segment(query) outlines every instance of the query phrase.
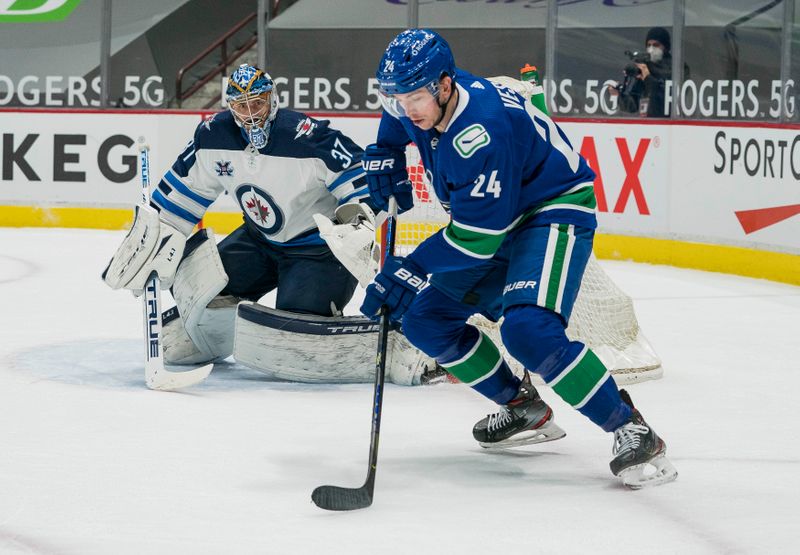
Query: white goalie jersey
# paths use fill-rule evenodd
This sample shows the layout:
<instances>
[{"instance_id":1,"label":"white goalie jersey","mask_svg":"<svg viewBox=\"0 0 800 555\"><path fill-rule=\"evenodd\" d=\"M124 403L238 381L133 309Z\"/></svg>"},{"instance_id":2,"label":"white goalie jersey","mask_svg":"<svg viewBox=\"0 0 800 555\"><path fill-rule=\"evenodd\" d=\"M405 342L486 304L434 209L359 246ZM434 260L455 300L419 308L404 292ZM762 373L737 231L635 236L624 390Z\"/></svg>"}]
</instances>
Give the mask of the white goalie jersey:
<instances>
[{"instance_id":1,"label":"white goalie jersey","mask_svg":"<svg viewBox=\"0 0 800 555\"><path fill-rule=\"evenodd\" d=\"M193 139L151 193L151 202L160 210L160 218L188 236L209 207L221 194L226 193L238 203L244 215L245 224L272 243L290 246L322 243L312 214L320 213L332 218L335 209L338 205L368 197L368 192L360 164L363 152L358 145L338 131L330 128L328 120L316 120L301 113L283 109L278 112L270 132L270 140L264 148L256 150L250 143L229 112L221 112L199 125Z\"/></svg>"}]
</instances>

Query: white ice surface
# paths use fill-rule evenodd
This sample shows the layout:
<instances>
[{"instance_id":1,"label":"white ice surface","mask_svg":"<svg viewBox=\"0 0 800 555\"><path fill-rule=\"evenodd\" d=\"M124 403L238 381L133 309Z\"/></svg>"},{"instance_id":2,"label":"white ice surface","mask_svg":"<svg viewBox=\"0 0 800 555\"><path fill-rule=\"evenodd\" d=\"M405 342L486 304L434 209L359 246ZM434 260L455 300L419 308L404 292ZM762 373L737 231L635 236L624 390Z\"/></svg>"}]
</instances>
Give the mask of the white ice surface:
<instances>
[{"instance_id":1,"label":"white ice surface","mask_svg":"<svg viewBox=\"0 0 800 555\"><path fill-rule=\"evenodd\" d=\"M623 489L608 470L612 439L542 387L568 437L560 441L498 454L485 453L471 438L472 423L495 408L462 385L409 388L386 386L375 504L364 511L328 514L310 503L311 489L323 483L358 487L366 477L372 384L316 386L274 382L234 364L218 365L206 383L181 393L153 392L143 386L140 304L126 292L108 290L98 277L123 233L75 230L0 228L0 553L107 554L182 553L799 553L800 451L798 436L800 288L724 275L629 263L602 263L613 279L635 299L640 323L665 364L665 379L630 387L635 402L668 445L670 456L681 476L671 485L635 492Z\"/></svg>"}]
</instances>

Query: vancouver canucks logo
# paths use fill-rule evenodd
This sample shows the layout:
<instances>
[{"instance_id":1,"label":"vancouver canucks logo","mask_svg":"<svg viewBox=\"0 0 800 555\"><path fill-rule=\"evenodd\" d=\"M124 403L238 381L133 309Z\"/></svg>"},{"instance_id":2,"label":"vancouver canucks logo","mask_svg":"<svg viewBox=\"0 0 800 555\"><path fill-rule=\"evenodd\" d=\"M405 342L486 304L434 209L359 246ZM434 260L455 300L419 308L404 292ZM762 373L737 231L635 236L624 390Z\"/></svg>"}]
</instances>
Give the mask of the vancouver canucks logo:
<instances>
[{"instance_id":1,"label":"vancouver canucks logo","mask_svg":"<svg viewBox=\"0 0 800 555\"><path fill-rule=\"evenodd\" d=\"M480 124L475 124L466 128L453 139L453 143L460 156L466 159L470 157L478 150L491 142L490 136L485 128Z\"/></svg>"},{"instance_id":2,"label":"vancouver canucks logo","mask_svg":"<svg viewBox=\"0 0 800 555\"><path fill-rule=\"evenodd\" d=\"M232 162L230 161L219 160L215 162L216 166L215 170L218 176L234 176L234 170L232 166Z\"/></svg>"},{"instance_id":3,"label":"vancouver canucks logo","mask_svg":"<svg viewBox=\"0 0 800 555\"><path fill-rule=\"evenodd\" d=\"M270 235L277 233L283 227L284 221L284 216L272 197L267 193L261 189L251 184L246 183L237 188L236 193L236 197L245 215L265 234Z\"/></svg>"}]
</instances>

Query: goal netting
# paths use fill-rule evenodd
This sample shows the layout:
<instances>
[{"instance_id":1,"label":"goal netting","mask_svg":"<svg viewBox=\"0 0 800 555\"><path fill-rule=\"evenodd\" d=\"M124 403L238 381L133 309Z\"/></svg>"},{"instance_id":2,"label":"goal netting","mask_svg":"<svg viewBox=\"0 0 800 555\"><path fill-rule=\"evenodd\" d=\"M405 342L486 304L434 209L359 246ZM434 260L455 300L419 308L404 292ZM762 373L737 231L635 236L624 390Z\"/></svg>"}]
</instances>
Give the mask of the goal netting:
<instances>
[{"instance_id":1,"label":"goal netting","mask_svg":"<svg viewBox=\"0 0 800 555\"><path fill-rule=\"evenodd\" d=\"M581 288L574 307L567 333L569 339L582 341L593 350L609 369L617 382L622 385L661 377L663 373L661 361L639 327L631 298L608 277L592 253L584 274ZM447 224L450 218L440 205L430 187L429 176L426 175L417 148L410 144L406 151L409 176L414 186L415 200L414 207L400 216L395 247L397 254L404 255L409 253L423 240ZM524 366L509 355L502 345L498 325L476 314L470 322L480 327L495 341L514 370L521 374Z\"/></svg>"}]
</instances>

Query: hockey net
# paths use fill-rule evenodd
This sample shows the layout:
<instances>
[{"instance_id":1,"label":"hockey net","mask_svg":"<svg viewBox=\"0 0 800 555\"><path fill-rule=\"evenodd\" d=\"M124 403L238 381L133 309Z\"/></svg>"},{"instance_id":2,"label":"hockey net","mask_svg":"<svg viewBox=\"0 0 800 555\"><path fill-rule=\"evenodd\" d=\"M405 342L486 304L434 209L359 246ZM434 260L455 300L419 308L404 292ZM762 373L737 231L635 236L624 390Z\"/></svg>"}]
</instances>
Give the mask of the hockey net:
<instances>
[{"instance_id":1,"label":"hockey net","mask_svg":"<svg viewBox=\"0 0 800 555\"><path fill-rule=\"evenodd\" d=\"M621 385L660 378L663 373L661 361L639 327L631 298L620 289L608 276L592 254L585 270L581 287L571 316L567 334L570 339L580 341L588 345L606 365L617 382ZM409 176L414 186L415 206L400 216L395 246L397 254L404 255L409 253L426 238L448 224L449 217L439 203L430 187L430 182L422 165L417 148L410 144L406 152ZM485 331L499 347L515 372L522 374L523 366L509 355L502 345L498 325L476 314L469 321Z\"/></svg>"}]
</instances>

